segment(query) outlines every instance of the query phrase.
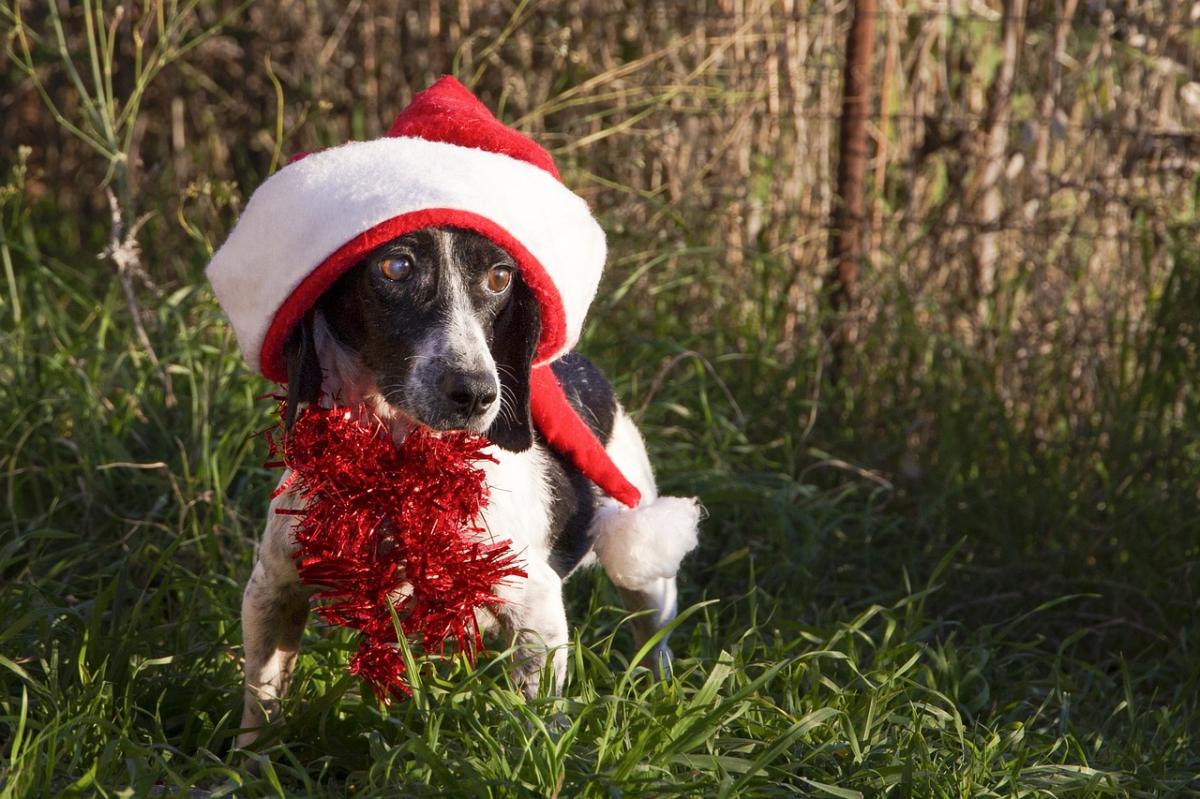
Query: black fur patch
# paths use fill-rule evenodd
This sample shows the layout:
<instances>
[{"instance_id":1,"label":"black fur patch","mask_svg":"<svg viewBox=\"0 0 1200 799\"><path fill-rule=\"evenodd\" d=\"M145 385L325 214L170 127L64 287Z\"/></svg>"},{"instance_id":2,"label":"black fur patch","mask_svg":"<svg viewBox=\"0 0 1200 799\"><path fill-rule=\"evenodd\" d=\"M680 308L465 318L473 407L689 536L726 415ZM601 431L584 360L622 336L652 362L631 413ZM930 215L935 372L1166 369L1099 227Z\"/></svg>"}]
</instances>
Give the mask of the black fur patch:
<instances>
[{"instance_id":1,"label":"black fur patch","mask_svg":"<svg viewBox=\"0 0 1200 799\"><path fill-rule=\"evenodd\" d=\"M549 565L563 578L574 569L591 549L592 542L588 533L594 519L597 504L594 485L563 455L547 447L550 457L547 480L552 500L550 509L552 537ZM612 387L597 367L582 355L572 351L551 365L570 403L600 441L607 445L611 437L617 409L617 403Z\"/></svg>"},{"instance_id":2,"label":"black fur patch","mask_svg":"<svg viewBox=\"0 0 1200 799\"><path fill-rule=\"evenodd\" d=\"M551 368L559 380L569 401L584 421L603 444L607 445L611 437L617 408L617 404L613 388L598 368L584 356L576 352L570 352L552 364Z\"/></svg>"},{"instance_id":3,"label":"black fur patch","mask_svg":"<svg viewBox=\"0 0 1200 799\"><path fill-rule=\"evenodd\" d=\"M554 450L547 448L550 457L546 475L548 487L552 498L550 508L550 527L552 534L549 563L558 575L565 578L587 554L591 547L591 539L588 532L595 515L596 505L593 484L563 456Z\"/></svg>"}]
</instances>

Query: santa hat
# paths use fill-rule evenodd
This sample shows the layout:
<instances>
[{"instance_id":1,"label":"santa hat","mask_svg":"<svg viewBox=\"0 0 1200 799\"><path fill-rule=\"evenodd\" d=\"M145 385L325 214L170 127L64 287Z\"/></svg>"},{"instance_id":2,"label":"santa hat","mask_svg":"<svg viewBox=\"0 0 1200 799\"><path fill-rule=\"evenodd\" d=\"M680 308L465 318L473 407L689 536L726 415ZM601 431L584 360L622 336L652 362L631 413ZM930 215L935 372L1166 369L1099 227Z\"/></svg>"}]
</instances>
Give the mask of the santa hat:
<instances>
[{"instance_id":1,"label":"santa hat","mask_svg":"<svg viewBox=\"0 0 1200 799\"><path fill-rule=\"evenodd\" d=\"M499 122L469 90L449 75L415 97L382 139L341 145L296 159L266 180L253 194L235 227L206 270L215 292L230 320L245 358L256 371L277 382L285 382L284 345L294 326L338 277L380 244L414 230L432 226L453 226L481 233L511 254L541 308L542 327L531 378L531 413L546 442L570 458L599 487L626 506L638 506L640 493L617 469L598 440L568 402L548 364L569 350L577 341L606 259L605 236L584 200L563 184L550 154L531 139Z\"/></svg>"}]
</instances>

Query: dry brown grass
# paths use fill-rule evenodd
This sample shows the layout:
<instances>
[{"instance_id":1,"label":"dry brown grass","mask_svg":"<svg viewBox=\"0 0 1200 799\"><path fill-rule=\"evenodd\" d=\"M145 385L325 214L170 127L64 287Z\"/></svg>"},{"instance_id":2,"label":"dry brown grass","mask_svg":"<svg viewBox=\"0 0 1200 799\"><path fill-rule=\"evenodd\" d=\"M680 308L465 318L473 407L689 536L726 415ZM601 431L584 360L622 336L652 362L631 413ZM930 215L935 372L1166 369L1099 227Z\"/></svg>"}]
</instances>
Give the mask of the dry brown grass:
<instances>
[{"instance_id":1,"label":"dry brown grass","mask_svg":"<svg viewBox=\"0 0 1200 799\"><path fill-rule=\"evenodd\" d=\"M194 33L230 17L225 27L154 79L129 145L130 213L155 212L142 237L152 275L168 281L188 280L195 266L176 255L189 235L218 244L239 203L282 155L381 133L412 93L447 71L466 79L501 116L540 137L564 163L567 179L599 209L613 237L616 273L652 270L634 294L677 279L692 283L679 310L703 326L759 327L777 358L813 348L830 211L845 8L839 5L743 0L679 5L662 2L349 2L259 0L239 14L236 2L199 2L187 19ZM889 3L881 5L869 265L859 312L864 328L886 339L908 313L917 327L988 354L1015 408L1034 418L1051 412L1039 406L1039 386L1057 381L1081 412L1092 406L1087 377L1099 363L1121 370L1121 346L1142 326L1148 299L1161 289L1172 266L1165 243L1171 235L1195 237L1200 111L1194 2L1032 3L1025 22L999 163L987 131L995 119L987 91L1003 58L1001 12L989 3ZM31 80L7 69L0 112L0 159L13 160L16 145L31 145L29 192L74 215L78 225L61 233L89 241L108 218L100 187L105 164L48 116ZM79 100L53 56L45 7L27 0L21 4L44 85L69 119L79 117ZM116 96L132 91L128 53L159 5L133 7L114 24ZM81 13L74 7L64 13L70 49L83 49ZM981 213L981 181L998 174L999 207ZM981 280L978 259L983 245L998 254ZM785 298L764 313L763 296ZM647 299L643 314L662 312Z\"/></svg>"}]
</instances>

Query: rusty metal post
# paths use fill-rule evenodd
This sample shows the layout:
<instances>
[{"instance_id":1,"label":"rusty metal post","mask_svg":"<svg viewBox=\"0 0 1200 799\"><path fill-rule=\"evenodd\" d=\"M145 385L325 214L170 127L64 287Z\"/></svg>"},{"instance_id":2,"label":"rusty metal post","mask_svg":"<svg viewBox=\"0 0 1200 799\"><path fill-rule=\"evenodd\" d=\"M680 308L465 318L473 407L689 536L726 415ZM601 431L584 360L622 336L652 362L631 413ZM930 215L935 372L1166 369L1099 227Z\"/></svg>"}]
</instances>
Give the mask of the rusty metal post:
<instances>
[{"instance_id":1,"label":"rusty metal post","mask_svg":"<svg viewBox=\"0 0 1200 799\"><path fill-rule=\"evenodd\" d=\"M839 374L845 348L854 341L854 333L851 315L857 301L860 263L864 253L865 199L865 180L868 156L867 123L872 101L872 79L877 9L876 0L852 0L853 16L848 33L843 78L842 110L839 126L839 150L836 193L832 215L829 248L831 270L824 281L829 315L826 332L832 351L831 377L836 380Z\"/></svg>"}]
</instances>

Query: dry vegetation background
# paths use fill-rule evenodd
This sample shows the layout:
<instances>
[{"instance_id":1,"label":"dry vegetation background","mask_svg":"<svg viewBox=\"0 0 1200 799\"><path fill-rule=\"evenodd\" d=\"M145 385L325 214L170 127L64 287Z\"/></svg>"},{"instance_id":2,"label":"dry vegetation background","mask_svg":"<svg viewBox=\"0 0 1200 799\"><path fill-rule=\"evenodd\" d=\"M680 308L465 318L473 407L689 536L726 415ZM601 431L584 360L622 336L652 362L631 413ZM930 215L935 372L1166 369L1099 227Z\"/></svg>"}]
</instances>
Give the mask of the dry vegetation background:
<instances>
[{"instance_id":1,"label":"dry vegetation background","mask_svg":"<svg viewBox=\"0 0 1200 799\"><path fill-rule=\"evenodd\" d=\"M1029 554L1066 540L1063 559L1126 558L1129 539L1109 526L1150 506L1194 508L1197 344L1200 277L1192 260L1200 239L1200 3L1190 0L1004 0L992 2L881 1L877 9L864 263L848 325L854 334L842 381L830 384L824 305L849 4L753 0L676 4L661 2L331 2L308 0L41 3L21 0L3 18L8 59L0 81L0 162L17 168L7 190L21 253L75 268L79 253L121 276L143 351L154 353L156 303L191 284L254 187L292 153L380 135L413 93L449 71L466 81L500 116L552 147L568 183L590 199L610 235L611 266L585 347L603 363L621 362L622 391L641 408L691 372L680 366L696 353L725 409L720 419L670 404L657 437L661 450L692 457L697 419L713 427L722 444L797 472L817 461L900 493L967 489L976 499L949 504L943 534L964 526L1002 552L1018 539ZM974 502L1001 493L1039 496L993 519L973 513ZM166 403L173 400L170 364L160 364ZM1044 520L1046 506L1070 529Z\"/></svg>"},{"instance_id":2,"label":"dry vegetation background","mask_svg":"<svg viewBox=\"0 0 1200 799\"><path fill-rule=\"evenodd\" d=\"M0 161L16 164L19 146L28 145L26 192L69 213L78 225L61 233L88 240L109 226L109 210L100 187L111 165L127 219L152 213L139 238L150 279L187 281L193 273L178 255L191 237L216 245L249 189L290 153L381 134L412 93L448 71L465 78L502 116L554 148L569 178L601 212L614 238L616 270L651 269L656 283L694 280L679 310L700 325L744 329L743 320L774 326L761 340L732 342L745 352L769 341L771 356L786 360L812 348L827 251L847 10L845 3L745 0L680 4L661 2L339 2L261 1L116 5L112 21L114 108L136 96L141 107L107 143L104 126L86 108L55 52L86 53L83 6L59 2L63 39L55 40L55 17L41 3L19 3L28 30L5 38L11 52L33 51L35 81L8 64L0 98ZM868 258L857 314L863 330L896 330L900 315L954 343L995 353L996 378L1018 415L1048 419L1069 404L1073 423L1085 424L1096 403L1087 377L1100 363L1115 370L1171 270L1167 239L1197 240L1197 175L1200 170L1200 5L1190 0L931 2L884 0L877 14ZM142 89L134 50L164 45L164 70ZM101 142L102 156L46 113L39 83L64 117ZM702 252L716 267L695 280L695 255ZM1048 380L1071 386L1066 397L1039 390Z\"/></svg>"},{"instance_id":3,"label":"dry vegetation background","mask_svg":"<svg viewBox=\"0 0 1200 799\"><path fill-rule=\"evenodd\" d=\"M781 452L794 470L832 450L855 459L857 473L888 487L974 480L986 496L989 469L1018 493L1048 485L1095 520L1064 535L1116 554L1125 544L1104 528L1130 487L1185 493L1197 465L1190 443L1199 406L1189 387L1200 361L1195 317L1200 275L1180 257L1195 253L1200 235L1200 4L1192 0L1005 0L991 3L882 0L877 13L864 259L844 380L829 384L823 310L849 4L754 0L680 4L660 2L334 2L289 0L42 4L24 0L5 12L7 59L0 87L0 162L16 167L7 197L20 195L22 252L68 264L97 252L122 279L139 339L154 359L154 304L191 284L253 188L292 153L380 135L413 94L447 71L462 77L499 115L552 147L568 181L591 201L611 237L610 274L592 316L616 321L594 326L585 345L603 362L632 356L617 327L662 344L637 353L628 392L641 404L680 375L679 361L697 351L728 402L729 446ZM1029 548L1041 545L1036 511L1018 509L1014 526ZM683 414L667 421L662 447L688 448ZM173 400L169 364L162 364L165 401ZM743 414L742 406L773 406L787 411Z\"/></svg>"}]
</instances>

